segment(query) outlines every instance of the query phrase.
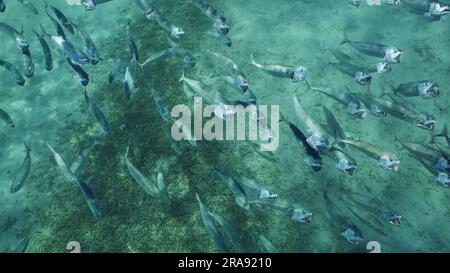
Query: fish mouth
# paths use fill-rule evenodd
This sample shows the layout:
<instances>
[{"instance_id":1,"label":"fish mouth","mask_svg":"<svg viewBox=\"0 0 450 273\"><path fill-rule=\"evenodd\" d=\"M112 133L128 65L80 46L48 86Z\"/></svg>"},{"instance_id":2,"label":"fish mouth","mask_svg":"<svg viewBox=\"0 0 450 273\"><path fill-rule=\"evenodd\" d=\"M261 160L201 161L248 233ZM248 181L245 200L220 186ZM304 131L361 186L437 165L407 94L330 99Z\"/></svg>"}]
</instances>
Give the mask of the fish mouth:
<instances>
[{"instance_id":1,"label":"fish mouth","mask_svg":"<svg viewBox=\"0 0 450 273\"><path fill-rule=\"evenodd\" d=\"M389 219L389 222L394 225L396 226L400 226L401 222L401 216L396 216L394 217Z\"/></svg>"},{"instance_id":2,"label":"fish mouth","mask_svg":"<svg viewBox=\"0 0 450 273\"><path fill-rule=\"evenodd\" d=\"M351 176L352 175L353 175L357 168L357 166L353 165L350 166L342 171L345 171L343 172Z\"/></svg>"},{"instance_id":3,"label":"fish mouth","mask_svg":"<svg viewBox=\"0 0 450 273\"><path fill-rule=\"evenodd\" d=\"M293 221L304 223L311 223L312 221L312 213L308 212L303 209L299 208L295 208L293 211L292 218Z\"/></svg>"},{"instance_id":4,"label":"fish mouth","mask_svg":"<svg viewBox=\"0 0 450 273\"><path fill-rule=\"evenodd\" d=\"M290 78L291 78L293 82L300 82L304 80L305 80L306 76L306 69L302 67L298 67L300 68L296 68L292 73Z\"/></svg>"},{"instance_id":5,"label":"fish mouth","mask_svg":"<svg viewBox=\"0 0 450 273\"><path fill-rule=\"evenodd\" d=\"M424 120L419 120L416 125L421 128L428 130L434 131L436 123L436 120L431 119L426 119Z\"/></svg>"},{"instance_id":6,"label":"fish mouth","mask_svg":"<svg viewBox=\"0 0 450 273\"><path fill-rule=\"evenodd\" d=\"M384 169L397 172L399 168L400 164L400 160L395 159L397 158L392 158L394 157L387 155L385 155L380 158L380 166Z\"/></svg>"},{"instance_id":7,"label":"fish mouth","mask_svg":"<svg viewBox=\"0 0 450 273\"><path fill-rule=\"evenodd\" d=\"M367 112L365 109L359 109L353 113L352 116L356 117L357 118L363 119L366 116Z\"/></svg>"},{"instance_id":8,"label":"fish mouth","mask_svg":"<svg viewBox=\"0 0 450 273\"><path fill-rule=\"evenodd\" d=\"M309 166L316 172L320 171L321 170L323 166L321 161L316 159L311 156L307 156L304 161Z\"/></svg>"},{"instance_id":9,"label":"fish mouth","mask_svg":"<svg viewBox=\"0 0 450 273\"><path fill-rule=\"evenodd\" d=\"M367 73L362 71L357 71L359 72L356 72L355 78L358 83L362 85L370 85L372 80L372 76L371 75Z\"/></svg>"}]
</instances>

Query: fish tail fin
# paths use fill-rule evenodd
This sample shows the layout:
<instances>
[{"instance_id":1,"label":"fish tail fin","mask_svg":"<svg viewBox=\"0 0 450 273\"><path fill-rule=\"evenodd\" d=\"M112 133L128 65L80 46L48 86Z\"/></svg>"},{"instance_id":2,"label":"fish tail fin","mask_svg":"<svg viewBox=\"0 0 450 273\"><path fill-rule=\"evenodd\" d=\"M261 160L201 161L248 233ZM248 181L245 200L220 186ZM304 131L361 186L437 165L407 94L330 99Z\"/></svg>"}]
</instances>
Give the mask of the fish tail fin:
<instances>
[{"instance_id":1,"label":"fish tail fin","mask_svg":"<svg viewBox=\"0 0 450 273\"><path fill-rule=\"evenodd\" d=\"M436 137L446 137L447 139L448 135L448 130L447 123L446 123L443 128L441 132L437 134L433 135Z\"/></svg>"},{"instance_id":2,"label":"fish tail fin","mask_svg":"<svg viewBox=\"0 0 450 273\"><path fill-rule=\"evenodd\" d=\"M125 153L125 159L128 159L129 149L130 148L128 145Z\"/></svg>"},{"instance_id":3,"label":"fish tail fin","mask_svg":"<svg viewBox=\"0 0 450 273\"><path fill-rule=\"evenodd\" d=\"M41 34L41 36L44 36L51 37L51 34L48 33L42 24L40 24Z\"/></svg>"},{"instance_id":4,"label":"fish tail fin","mask_svg":"<svg viewBox=\"0 0 450 273\"><path fill-rule=\"evenodd\" d=\"M29 141L25 141L24 144L26 151L26 152L30 152L31 150L31 143Z\"/></svg>"},{"instance_id":5,"label":"fish tail fin","mask_svg":"<svg viewBox=\"0 0 450 273\"><path fill-rule=\"evenodd\" d=\"M183 69L182 75L179 80L179 82L183 82L186 78L185 75L185 69Z\"/></svg>"},{"instance_id":6,"label":"fish tail fin","mask_svg":"<svg viewBox=\"0 0 450 273\"><path fill-rule=\"evenodd\" d=\"M170 36L166 35L166 39L167 39L172 49L173 48L178 48L179 46Z\"/></svg>"},{"instance_id":7,"label":"fish tail fin","mask_svg":"<svg viewBox=\"0 0 450 273\"><path fill-rule=\"evenodd\" d=\"M33 27L32 30L36 37L39 39L43 36L37 32Z\"/></svg>"},{"instance_id":8,"label":"fish tail fin","mask_svg":"<svg viewBox=\"0 0 450 273\"><path fill-rule=\"evenodd\" d=\"M348 25L346 25L343 32L343 39L340 44L341 45L345 44L349 42L347 30L348 30Z\"/></svg>"},{"instance_id":9,"label":"fish tail fin","mask_svg":"<svg viewBox=\"0 0 450 273\"><path fill-rule=\"evenodd\" d=\"M311 91L312 89L312 88L308 80L306 78L304 81L307 87L307 91Z\"/></svg>"},{"instance_id":10,"label":"fish tail fin","mask_svg":"<svg viewBox=\"0 0 450 273\"><path fill-rule=\"evenodd\" d=\"M287 121L282 113L280 111L279 115L280 117L279 118L279 122L286 122Z\"/></svg>"},{"instance_id":11,"label":"fish tail fin","mask_svg":"<svg viewBox=\"0 0 450 273\"><path fill-rule=\"evenodd\" d=\"M257 66L258 66L258 65L255 60L254 55L255 54L250 54L251 62L252 65Z\"/></svg>"},{"instance_id":12,"label":"fish tail fin","mask_svg":"<svg viewBox=\"0 0 450 273\"><path fill-rule=\"evenodd\" d=\"M435 139L435 134L434 136L433 132L430 132L430 137L429 144L436 144Z\"/></svg>"}]
</instances>

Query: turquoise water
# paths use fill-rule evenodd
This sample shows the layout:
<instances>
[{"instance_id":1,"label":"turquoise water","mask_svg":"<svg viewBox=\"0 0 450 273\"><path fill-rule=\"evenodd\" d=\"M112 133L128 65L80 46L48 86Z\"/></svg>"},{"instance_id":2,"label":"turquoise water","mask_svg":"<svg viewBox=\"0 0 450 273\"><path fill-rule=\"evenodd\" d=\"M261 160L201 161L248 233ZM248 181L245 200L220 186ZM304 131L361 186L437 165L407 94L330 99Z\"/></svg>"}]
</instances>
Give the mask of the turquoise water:
<instances>
[{"instance_id":1,"label":"turquoise water","mask_svg":"<svg viewBox=\"0 0 450 273\"><path fill-rule=\"evenodd\" d=\"M82 65L91 78L87 89L90 99L97 104L109 122L111 135L103 137L83 97L84 89L75 78L61 51L46 37L53 56L53 70L44 71L42 49L32 31L41 25L53 36L56 32L45 12L43 1L34 1L39 13L35 15L17 1L8 0L5 12L0 13L0 21L19 29L23 24L24 36L29 42L36 73L23 87L15 84L6 69L0 69L0 107L14 119L14 129L0 119L0 208L0 252L14 251L22 239L33 233L26 252L70 252L66 248L70 241L79 242L82 252L222 252L205 227L195 194L199 194L203 203L210 211L227 219L236 232L231 241L218 222L212 219L228 245L234 245L233 251L257 252L266 251L259 236L263 234L280 252L365 252L368 241L378 241L383 252L448 252L450 236L449 190L436 182L436 177L401 147L400 141L429 144L430 132L391 116L380 118L368 113L364 119L354 119L347 115L344 106L318 92L308 90L306 82L294 83L289 79L273 77L251 65L251 53L259 63L305 66L308 70L307 81L313 86L330 86L348 92L378 96L392 92L392 85L419 80L431 80L440 84L441 92L435 99L405 98L417 107L433 113L437 120L435 132L439 132L449 120L448 108L450 77L450 38L449 17L444 15L440 21L431 22L402 6L370 6L364 3L357 8L344 1L320 0L251 0L209 1L227 20L231 27L228 36L234 44L229 48L210 35L212 22L194 5L175 0L152 1L162 14L186 32L176 43L197 58L196 66L185 70L187 77L204 82L231 101L243 98L220 76L232 75L222 63L208 55L207 50L214 51L234 60L245 74L259 105L279 105L281 114L307 133L294 108L293 94L297 93L302 106L318 124L326 123L321 104L329 108L347 133L396 155L401 161L398 173L379 168L377 161L351 147L345 149L358 163L358 170L351 176L338 172L333 161L322 152L323 168L317 173L305 164L305 151L284 122L280 124L280 146L274 153L279 162L269 161L254 152L248 141L197 141L196 148L183 140L181 154L176 153L161 126L168 123L163 120L150 92L152 88L158 90L170 109L177 104L192 106L179 79L182 74L183 57L176 56L136 69L136 92L127 100L122 82L115 80L110 84L107 60L115 58L127 66L130 58L128 36L136 40L141 62L153 54L170 47L166 32L155 22L148 21L133 1L116 0L100 5L93 12L55 0L47 1L88 32L103 58L97 65ZM393 64L391 73L373 75L370 91L329 65L336 60L326 49L339 49L362 63L376 63L381 59L360 54L348 45L340 45L346 32L350 40L374 41L403 49L401 64ZM248 177L277 192L279 200L289 200L313 214L311 223L294 222L288 213L266 206L251 204L247 210L237 205L232 192L222 182L213 167L237 178ZM53 147L70 166L80 152L96 141L100 142L86 158L76 177L85 182L96 196L102 215L98 221L94 218L80 189L71 185L58 168L47 145ZM171 204L169 209L162 197L149 195L130 175L124 157L129 141L125 120L130 124L142 148L140 161L131 148L129 159L154 184L158 171L163 174ZM376 198L402 215L400 227L393 225L369 209L349 201L346 191ZM357 226L365 238L358 244L351 244L342 237L343 228L327 209L322 191L327 191L340 213ZM19 171L25 156L24 141L31 144L31 169L23 187L15 193L10 192L11 184ZM0 31L3 48L0 58L21 67L23 56L10 37ZM79 35L72 35L64 28L68 40L85 51ZM440 148L449 147L443 138L435 138ZM386 231L384 236L370 226ZM355 217L347 206L360 217Z\"/></svg>"}]
</instances>

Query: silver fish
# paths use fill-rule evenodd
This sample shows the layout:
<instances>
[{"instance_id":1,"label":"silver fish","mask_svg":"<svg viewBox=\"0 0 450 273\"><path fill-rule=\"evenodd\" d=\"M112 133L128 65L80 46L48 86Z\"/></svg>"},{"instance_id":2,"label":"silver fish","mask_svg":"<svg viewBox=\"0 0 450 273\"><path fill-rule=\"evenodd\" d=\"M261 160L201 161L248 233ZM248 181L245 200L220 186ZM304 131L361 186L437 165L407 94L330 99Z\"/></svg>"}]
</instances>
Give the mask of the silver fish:
<instances>
[{"instance_id":1,"label":"silver fish","mask_svg":"<svg viewBox=\"0 0 450 273\"><path fill-rule=\"evenodd\" d=\"M225 240L215 226L213 222L209 211L206 207L201 200L199 195L196 192L196 198L198 202L202 219L203 222L209 234L213 239L219 246L223 251L228 252L229 248L225 241Z\"/></svg>"},{"instance_id":2,"label":"silver fish","mask_svg":"<svg viewBox=\"0 0 450 273\"><path fill-rule=\"evenodd\" d=\"M109 125L107 120L103 113L94 102L91 101L87 94L87 90L85 89L84 95L85 101L89 109L92 116L96 121L99 125L104 136L109 136L111 133Z\"/></svg>"},{"instance_id":3,"label":"silver fish","mask_svg":"<svg viewBox=\"0 0 450 273\"><path fill-rule=\"evenodd\" d=\"M235 202L242 208L246 209L247 210L249 209L249 205L247 201L247 197L245 192L242 187L237 180L234 179L226 175L219 171L219 170L215 169L215 173L220 177L225 186L227 186L232 193L233 193Z\"/></svg>"},{"instance_id":4,"label":"silver fish","mask_svg":"<svg viewBox=\"0 0 450 273\"><path fill-rule=\"evenodd\" d=\"M379 166L384 169L397 172L401 161L393 154L389 152L384 151L373 145L369 143L364 142L360 140L344 139L340 139L339 141L349 145L357 149L375 160L379 161Z\"/></svg>"},{"instance_id":5,"label":"silver fish","mask_svg":"<svg viewBox=\"0 0 450 273\"><path fill-rule=\"evenodd\" d=\"M363 236L361 232L357 226L349 219L343 215L336 205L330 198L327 192L324 190L323 194L328 212L333 220L339 225L342 231L341 235L349 242L353 244L357 244L363 240Z\"/></svg>"},{"instance_id":6,"label":"silver fish","mask_svg":"<svg viewBox=\"0 0 450 273\"><path fill-rule=\"evenodd\" d=\"M23 28L23 26L20 32L13 27L5 23L1 22L0 23L0 30L4 32L12 38L14 39L16 47L17 46L22 51L28 49L29 45L29 44L23 36L24 31Z\"/></svg>"},{"instance_id":7,"label":"silver fish","mask_svg":"<svg viewBox=\"0 0 450 273\"><path fill-rule=\"evenodd\" d=\"M0 119L4 121L8 126L14 128L15 126L14 122L10 115L4 110L0 108Z\"/></svg>"},{"instance_id":8,"label":"silver fish","mask_svg":"<svg viewBox=\"0 0 450 273\"><path fill-rule=\"evenodd\" d=\"M50 71L53 69L53 60L50 48L47 42L44 37L45 35L45 29L44 31L42 24L41 26L41 34L37 32L37 31L33 29L33 31L35 34L41 45L43 51L44 57L44 66L45 70Z\"/></svg>"},{"instance_id":9,"label":"silver fish","mask_svg":"<svg viewBox=\"0 0 450 273\"><path fill-rule=\"evenodd\" d=\"M11 185L10 190L11 193L15 193L21 189L24 185L29 176L31 168L31 158L30 154L31 150L30 145L29 143L24 143L24 145L26 149L26 154L25 158L18 171Z\"/></svg>"},{"instance_id":10,"label":"silver fish","mask_svg":"<svg viewBox=\"0 0 450 273\"><path fill-rule=\"evenodd\" d=\"M345 33L344 41L340 44L348 44L361 53L371 56L376 57L382 57L385 62L390 63L400 63L400 59L404 52L400 48L393 47L378 43L359 41L353 41L349 39Z\"/></svg>"},{"instance_id":11,"label":"silver fish","mask_svg":"<svg viewBox=\"0 0 450 273\"><path fill-rule=\"evenodd\" d=\"M38 15L39 14L37 9L35 5L31 2L27 0L18 0L18 2L24 6L24 7L35 15Z\"/></svg>"},{"instance_id":12,"label":"silver fish","mask_svg":"<svg viewBox=\"0 0 450 273\"><path fill-rule=\"evenodd\" d=\"M368 208L376 213L385 219L390 223L394 225L399 226L400 225L400 221L402 217L394 210L386 205L381 201L375 198L374 198L360 194L348 192L344 193L355 203L361 206Z\"/></svg>"},{"instance_id":13,"label":"silver fish","mask_svg":"<svg viewBox=\"0 0 450 273\"><path fill-rule=\"evenodd\" d=\"M321 126L316 123L309 115L300 104L299 99L298 101L297 95L294 94L293 97L294 108L297 114L298 119L307 127L308 133L307 141L314 149L318 150L326 150L330 147L329 143L328 136Z\"/></svg>"},{"instance_id":14,"label":"silver fish","mask_svg":"<svg viewBox=\"0 0 450 273\"><path fill-rule=\"evenodd\" d=\"M158 91L152 88L151 93L159 110L160 114L163 119L164 120L168 122L172 120L172 118L166 105L165 102Z\"/></svg>"},{"instance_id":15,"label":"silver fish","mask_svg":"<svg viewBox=\"0 0 450 273\"><path fill-rule=\"evenodd\" d=\"M367 111L366 107L363 102L354 96L349 93L343 92L330 87L311 87L312 90L317 91L333 99L342 104L346 107L346 112L351 116L357 118L365 118Z\"/></svg>"},{"instance_id":16,"label":"silver fish","mask_svg":"<svg viewBox=\"0 0 450 273\"><path fill-rule=\"evenodd\" d=\"M10 77L14 80L17 85L24 86L25 84L25 80L22 74L18 68L17 68L12 64L4 60L1 60L0 58L0 66L1 66L8 70L10 74Z\"/></svg>"},{"instance_id":17,"label":"silver fish","mask_svg":"<svg viewBox=\"0 0 450 273\"><path fill-rule=\"evenodd\" d=\"M152 196L158 196L159 194L159 190L156 185L151 182L134 166L128 158L129 147L128 146L124 157L127 168L130 174L134 179L145 191L147 193Z\"/></svg>"},{"instance_id":18,"label":"silver fish","mask_svg":"<svg viewBox=\"0 0 450 273\"><path fill-rule=\"evenodd\" d=\"M422 80L420 81L416 81L400 84L398 87L394 88L394 94L399 94L406 97L421 97L426 99L430 99L435 97L440 94L440 89L438 84L434 82L426 80Z\"/></svg>"},{"instance_id":19,"label":"silver fish","mask_svg":"<svg viewBox=\"0 0 450 273\"><path fill-rule=\"evenodd\" d=\"M200 0L190 0L190 2L194 4L196 6L207 16L213 21L213 28L224 35L226 35L229 33L230 27L226 21L226 19L224 16L220 15L218 11L211 5L204 1Z\"/></svg>"},{"instance_id":20,"label":"silver fish","mask_svg":"<svg viewBox=\"0 0 450 273\"><path fill-rule=\"evenodd\" d=\"M289 78L294 82L300 82L305 80L306 78L307 70L305 67L301 66L296 67L283 65L273 64L260 64L256 62L253 55L251 55L251 63L256 67L267 73L276 77L285 78Z\"/></svg>"},{"instance_id":21,"label":"silver fish","mask_svg":"<svg viewBox=\"0 0 450 273\"><path fill-rule=\"evenodd\" d=\"M81 151L79 155L75 158L70 167L70 171L75 174L80 170L85 160L90 154L96 146L100 144L99 142L95 141L94 143Z\"/></svg>"},{"instance_id":22,"label":"silver fish","mask_svg":"<svg viewBox=\"0 0 450 273\"><path fill-rule=\"evenodd\" d=\"M61 173L62 173L69 183L76 187L80 186L79 185L79 180L75 175L70 169L63 158L47 143L48 148L49 148L58 167Z\"/></svg>"},{"instance_id":23,"label":"silver fish","mask_svg":"<svg viewBox=\"0 0 450 273\"><path fill-rule=\"evenodd\" d=\"M422 15L426 18L431 21L439 21L441 18L443 16L450 13L450 7L443 3L439 3L438 1L420 0L402 0L401 3L408 7L411 12Z\"/></svg>"},{"instance_id":24,"label":"silver fish","mask_svg":"<svg viewBox=\"0 0 450 273\"><path fill-rule=\"evenodd\" d=\"M168 208L172 207L171 206L171 199L164 182L164 177L162 173L160 172L158 172L156 180L157 180L157 187L159 191L159 195L164 205Z\"/></svg>"}]
</instances>

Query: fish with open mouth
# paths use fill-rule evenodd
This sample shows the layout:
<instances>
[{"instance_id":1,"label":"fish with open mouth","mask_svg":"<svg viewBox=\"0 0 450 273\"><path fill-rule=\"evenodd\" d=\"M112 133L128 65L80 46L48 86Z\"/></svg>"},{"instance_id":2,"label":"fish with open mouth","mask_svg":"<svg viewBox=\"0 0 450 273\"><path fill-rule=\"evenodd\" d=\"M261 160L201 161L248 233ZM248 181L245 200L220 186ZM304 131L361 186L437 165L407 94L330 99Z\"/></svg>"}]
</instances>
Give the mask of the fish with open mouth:
<instances>
[{"instance_id":1,"label":"fish with open mouth","mask_svg":"<svg viewBox=\"0 0 450 273\"><path fill-rule=\"evenodd\" d=\"M401 95L407 97L421 97L426 99L430 99L435 97L440 94L440 88L438 84L432 81L424 80L416 81L401 84L393 89L395 95Z\"/></svg>"},{"instance_id":2,"label":"fish with open mouth","mask_svg":"<svg viewBox=\"0 0 450 273\"><path fill-rule=\"evenodd\" d=\"M239 182L247 197L247 199L251 199L252 200L256 199L277 198L278 194L270 187L263 185L260 183L250 178L244 176L240 176L235 180L239 181Z\"/></svg>"},{"instance_id":3,"label":"fish with open mouth","mask_svg":"<svg viewBox=\"0 0 450 273\"><path fill-rule=\"evenodd\" d=\"M204 83L200 81L194 80L186 77L183 69L183 73L179 81L184 83L183 84L185 91L192 94L191 99L195 95L200 96L208 102L217 106L215 112L216 116L225 119L235 114L234 107L230 107L221 94Z\"/></svg>"},{"instance_id":4,"label":"fish with open mouth","mask_svg":"<svg viewBox=\"0 0 450 273\"><path fill-rule=\"evenodd\" d=\"M413 153L413 157L423 166L432 174L436 177L436 182L441 186L448 188L450 187L450 182L449 171L444 171L437 169L435 164L433 167L433 165L425 161L424 158L420 157ZM448 161L447 159L445 163L445 168L448 169L449 165L448 166Z\"/></svg>"},{"instance_id":5,"label":"fish with open mouth","mask_svg":"<svg viewBox=\"0 0 450 273\"><path fill-rule=\"evenodd\" d=\"M443 16L450 13L450 7L443 3L437 1L425 0L402 0L401 3L405 5L408 9L414 13L422 15L426 18L431 21L439 21L441 18Z\"/></svg>"},{"instance_id":6,"label":"fish with open mouth","mask_svg":"<svg viewBox=\"0 0 450 273\"><path fill-rule=\"evenodd\" d=\"M343 150L333 145L325 154L332 158L336 163L336 168L340 171L344 173L349 175L353 175L356 170L358 166L357 162ZM322 126L328 133L336 139L348 139L346 134L333 114L325 105L322 104L326 119L327 124ZM337 144L345 148L345 143L339 143Z\"/></svg>"},{"instance_id":7,"label":"fish with open mouth","mask_svg":"<svg viewBox=\"0 0 450 273\"><path fill-rule=\"evenodd\" d=\"M328 51L340 62L356 64L357 66L362 68L364 72L371 73L375 73L382 74L387 73L392 71L391 67L387 62L383 61L379 62L375 64L365 65L367 64L362 64L356 60L356 59L341 51L336 49L331 49L329 48L325 50Z\"/></svg>"},{"instance_id":8,"label":"fish with open mouth","mask_svg":"<svg viewBox=\"0 0 450 273\"><path fill-rule=\"evenodd\" d=\"M446 172L450 172L450 158L447 158L445 154L440 150L424 144L400 141L400 145L416 157L420 158L427 161L431 162L435 169Z\"/></svg>"},{"instance_id":9,"label":"fish with open mouth","mask_svg":"<svg viewBox=\"0 0 450 273\"><path fill-rule=\"evenodd\" d=\"M369 209L386 220L390 223L396 226L400 225L402 216L400 215L393 209L384 204L381 200L371 197L360 194L349 192L345 192L348 198L356 204Z\"/></svg>"},{"instance_id":10,"label":"fish with open mouth","mask_svg":"<svg viewBox=\"0 0 450 273\"><path fill-rule=\"evenodd\" d=\"M254 66L270 75L281 78L288 78L292 80L292 82L296 83L297 82L306 81L307 69L306 67L300 66L295 67L291 66L275 64L260 64L255 61L253 54L251 56L251 62Z\"/></svg>"},{"instance_id":11,"label":"fish with open mouth","mask_svg":"<svg viewBox=\"0 0 450 273\"><path fill-rule=\"evenodd\" d=\"M339 139L338 141L342 142L349 145L353 147L372 158L379 161L379 166L384 169L397 172L400 164L400 160L393 154L389 152L381 150L376 146L372 144L359 140L349 139Z\"/></svg>"},{"instance_id":12,"label":"fish with open mouth","mask_svg":"<svg viewBox=\"0 0 450 273\"><path fill-rule=\"evenodd\" d=\"M98 5L112 1L110 0L81 0L81 4L84 6L86 11L90 11L95 9L97 6Z\"/></svg>"},{"instance_id":13,"label":"fish with open mouth","mask_svg":"<svg viewBox=\"0 0 450 273\"><path fill-rule=\"evenodd\" d=\"M420 128L432 131L434 131L437 122L436 118L433 113L429 112L418 107L404 98L393 94L387 94L391 101L395 104L407 109L410 113L404 115L404 121L410 122Z\"/></svg>"},{"instance_id":14,"label":"fish with open mouth","mask_svg":"<svg viewBox=\"0 0 450 273\"><path fill-rule=\"evenodd\" d=\"M14 128L15 126L14 122L10 115L4 110L0 108L0 119L4 121L9 127Z\"/></svg>"},{"instance_id":15,"label":"fish with open mouth","mask_svg":"<svg viewBox=\"0 0 450 273\"><path fill-rule=\"evenodd\" d=\"M358 65L348 62L338 62L336 63L330 63L330 65L342 73L351 77L359 84L364 86L366 85L370 85L372 81L372 77L369 72L365 70L366 69Z\"/></svg>"},{"instance_id":16,"label":"fish with open mouth","mask_svg":"<svg viewBox=\"0 0 450 273\"><path fill-rule=\"evenodd\" d=\"M230 27L227 22L226 18L219 13L216 8L206 2L202 0L190 0L188 1L198 7L201 11L213 21L213 28L224 35L226 35L229 33Z\"/></svg>"},{"instance_id":17,"label":"fish with open mouth","mask_svg":"<svg viewBox=\"0 0 450 273\"><path fill-rule=\"evenodd\" d=\"M397 97L396 98L388 94L391 100L387 100L370 95L363 94L351 93L366 104L371 106L372 113L376 116L385 116L388 114L396 118L406 122L414 125L420 128L433 131L435 127L436 122L436 118L430 113L405 104L407 103L402 101Z\"/></svg>"},{"instance_id":18,"label":"fish with open mouth","mask_svg":"<svg viewBox=\"0 0 450 273\"><path fill-rule=\"evenodd\" d=\"M19 69L12 64L4 60L1 60L0 58L0 66L1 66L8 70L11 78L14 80L17 85L24 86L25 84L25 80L22 74Z\"/></svg>"},{"instance_id":19,"label":"fish with open mouth","mask_svg":"<svg viewBox=\"0 0 450 273\"><path fill-rule=\"evenodd\" d=\"M318 172L322 169L323 165L322 159L318 151L314 148L308 143L306 135L297 127L292 123L287 120L282 116L281 117L280 121L284 121L286 122L296 138L302 143L304 148L307 155L304 161L307 165L311 167L314 171Z\"/></svg>"},{"instance_id":20,"label":"fish with open mouth","mask_svg":"<svg viewBox=\"0 0 450 273\"><path fill-rule=\"evenodd\" d=\"M29 44L25 38L23 36L23 32L24 34L23 26L20 32L13 27L5 23L1 22L0 23L0 30L2 31L14 39L16 47L19 48L23 53L23 50L28 50L29 46Z\"/></svg>"},{"instance_id":21,"label":"fish with open mouth","mask_svg":"<svg viewBox=\"0 0 450 273\"><path fill-rule=\"evenodd\" d=\"M326 190L323 194L328 212L332 219L338 224L342 231L341 236L343 236L349 243L357 245L361 241L363 240L363 236L361 232L355 223L354 223L340 211L334 202L330 198Z\"/></svg>"},{"instance_id":22,"label":"fish with open mouth","mask_svg":"<svg viewBox=\"0 0 450 273\"><path fill-rule=\"evenodd\" d=\"M313 214L300 206L290 201L285 199L281 199L277 197L278 198L265 198L254 200L249 201L249 204L253 204L267 206L281 211L290 215L292 220L296 222L303 223L311 223Z\"/></svg>"},{"instance_id":23,"label":"fish with open mouth","mask_svg":"<svg viewBox=\"0 0 450 273\"><path fill-rule=\"evenodd\" d=\"M228 47L232 47L233 43L231 39L227 36L222 33L215 31L207 31L206 34L214 38L222 44Z\"/></svg>"},{"instance_id":24,"label":"fish with open mouth","mask_svg":"<svg viewBox=\"0 0 450 273\"><path fill-rule=\"evenodd\" d=\"M233 86L233 88L239 92L244 95L244 101L251 104L256 104L256 98L253 92L249 88L249 83L246 75L242 71L238 65L231 59L223 55L213 51L207 50L208 53L213 56L218 60L222 62L225 66L234 76L223 76L224 80Z\"/></svg>"},{"instance_id":25,"label":"fish with open mouth","mask_svg":"<svg viewBox=\"0 0 450 273\"><path fill-rule=\"evenodd\" d=\"M384 62L395 64L400 63L400 59L403 54L402 50L398 48L378 43L361 41L353 41L348 38L346 32L345 34L344 41L340 44L347 44L351 46L360 53L370 56L383 58Z\"/></svg>"},{"instance_id":26,"label":"fish with open mouth","mask_svg":"<svg viewBox=\"0 0 450 273\"><path fill-rule=\"evenodd\" d=\"M298 118L305 126L308 132L307 137L307 141L310 146L319 151L327 150L330 148L329 139L328 135L322 127L314 121L300 104L296 94L294 92L293 97L294 108Z\"/></svg>"},{"instance_id":27,"label":"fish with open mouth","mask_svg":"<svg viewBox=\"0 0 450 273\"><path fill-rule=\"evenodd\" d=\"M170 33L171 37L178 39L179 39L185 34L184 30L180 27L175 25L166 18L167 17L162 16L158 9L153 4L149 3L145 0L134 0L137 6L141 8L145 13L146 18L151 21L156 21L159 25L162 28Z\"/></svg>"},{"instance_id":28,"label":"fish with open mouth","mask_svg":"<svg viewBox=\"0 0 450 273\"><path fill-rule=\"evenodd\" d=\"M346 112L351 116L355 118L361 118L361 119L365 117L367 113L366 105L356 97L349 93L344 92L330 87L311 87L311 90L319 92L329 97L342 104L346 107Z\"/></svg>"}]
</instances>

